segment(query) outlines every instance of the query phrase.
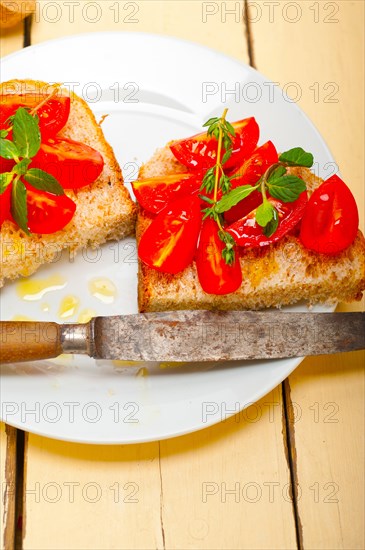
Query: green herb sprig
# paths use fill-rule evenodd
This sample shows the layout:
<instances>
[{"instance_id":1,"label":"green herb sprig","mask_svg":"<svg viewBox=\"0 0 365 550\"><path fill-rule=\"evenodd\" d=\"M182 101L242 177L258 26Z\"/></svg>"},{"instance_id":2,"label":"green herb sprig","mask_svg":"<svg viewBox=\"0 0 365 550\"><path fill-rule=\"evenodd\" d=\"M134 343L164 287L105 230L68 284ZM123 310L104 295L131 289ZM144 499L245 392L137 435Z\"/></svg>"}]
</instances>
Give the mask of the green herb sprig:
<instances>
[{"instance_id":1,"label":"green herb sprig","mask_svg":"<svg viewBox=\"0 0 365 550\"><path fill-rule=\"evenodd\" d=\"M39 151L41 144L41 135L39 125L39 119L36 113L37 107L31 111L24 107L19 107L9 121L9 128L0 132L0 157L7 159L14 160L15 164L10 172L0 173L0 194L4 193L8 186L12 184L11 199L11 212L16 224L29 236L27 202L26 197L27 191L24 180L38 190L48 192L57 195L64 195L64 189L52 175L38 168L29 168L32 159ZM12 139L6 138L12 130Z\"/></svg>"},{"instance_id":2,"label":"green herb sprig","mask_svg":"<svg viewBox=\"0 0 365 550\"><path fill-rule=\"evenodd\" d=\"M300 178L287 172L289 167L298 166L310 168L313 164L313 155L305 151L300 147L293 148L281 154L278 162L269 167L255 185L243 185L231 190L231 180L238 176L227 176L224 171L224 164L231 158L233 147L233 139L235 135L234 127L226 120L227 108L221 118L210 118L203 126L208 127L207 134L217 140L217 153L215 166L208 169L204 176L200 190L209 194L213 193L213 198L202 194L201 198L210 205L203 209L204 218L211 217L215 220L219 228L219 237L225 245L221 255L229 266L233 264L235 257L235 242L233 238L224 228L223 214L255 191L260 190L263 200L261 205L256 210L255 217L256 221L263 229L263 233L268 237L272 236L278 228L279 222L279 212L268 198L267 194L283 202L288 203L296 201L306 188L305 182ZM217 201L219 188L222 192L222 197ZM221 151L225 149L223 156Z\"/></svg>"},{"instance_id":3,"label":"green herb sprig","mask_svg":"<svg viewBox=\"0 0 365 550\"><path fill-rule=\"evenodd\" d=\"M301 178L287 173L288 168L294 166L311 167L313 164L313 155L304 151L301 147L297 147L281 154L278 162L269 167L264 174L254 186L248 185L241 186L234 189L225 195L212 207L220 214L228 210L255 191L260 190L262 194L263 201L256 211L256 221L263 229L264 234L268 237L272 236L278 228L279 220L279 214L277 210L267 197L267 191L274 198L286 203L295 202L306 188L306 184Z\"/></svg>"},{"instance_id":4,"label":"green herb sprig","mask_svg":"<svg viewBox=\"0 0 365 550\"><path fill-rule=\"evenodd\" d=\"M224 230L222 215L216 209L218 195L218 191L222 190L223 196L231 190L231 179L224 171L224 165L231 157L233 149L233 140L235 136L235 129L226 119L228 109L225 109L222 116L209 119L202 127L208 127L207 135L214 138L218 141L216 160L215 166L208 169L204 176L200 190L211 194L213 191L213 199L205 195L201 195L201 198L207 202L210 206L203 210L204 214L203 220L211 216L216 222L219 228L218 236L225 245L222 251L222 256L228 265L233 265L235 258L235 242L232 236ZM224 153L222 154L224 148Z\"/></svg>"}]
</instances>

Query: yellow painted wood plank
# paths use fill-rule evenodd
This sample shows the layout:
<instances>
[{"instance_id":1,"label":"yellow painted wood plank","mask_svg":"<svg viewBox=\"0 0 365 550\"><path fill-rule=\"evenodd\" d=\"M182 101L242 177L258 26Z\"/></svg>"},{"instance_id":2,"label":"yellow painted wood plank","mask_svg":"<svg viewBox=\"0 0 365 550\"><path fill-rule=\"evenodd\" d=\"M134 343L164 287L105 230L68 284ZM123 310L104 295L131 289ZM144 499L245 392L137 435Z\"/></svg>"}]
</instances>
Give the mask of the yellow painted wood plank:
<instances>
[{"instance_id":1,"label":"yellow painted wood plank","mask_svg":"<svg viewBox=\"0 0 365 550\"><path fill-rule=\"evenodd\" d=\"M261 12L256 13L254 3L250 1L250 18L255 60L258 69L283 87L293 96L297 93L299 104L311 118L329 145L344 177L356 196L363 228L364 200L363 186L364 178L364 30L364 2L347 0L332 2L272 3L270 15L268 3L260 4ZM298 506L303 529L304 548L364 548L364 455L364 380L363 375L364 355L359 353L307 359L290 378L291 398L295 405L294 410L301 411L301 419L294 424L295 434L298 479L302 493ZM341 305L340 310L364 309L363 303Z\"/></svg>"},{"instance_id":2,"label":"yellow painted wood plank","mask_svg":"<svg viewBox=\"0 0 365 550\"><path fill-rule=\"evenodd\" d=\"M0 478L1 482L0 499L0 548L6 550L12 547L15 537L15 495L16 473L16 432L15 428L5 426L1 421L0 426Z\"/></svg>"},{"instance_id":3,"label":"yellow painted wood plank","mask_svg":"<svg viewBox=\"0 0 365 550\"><path fill-rule=\"evenodd\" d=\"M162 508L166 548L179 550L183 548L242 550L285 548L296 548L295 530L290 492L290 482L283 437L281 386L243 412L209 429L176 439L161 442ZM220 409L224 420L225 403L218 403Z\"/></svg>"},{"instance_id":4,"label":"yellow painted wood plank","mask_svg":"<svg viewBox=\"0 0 365 550\"><path fill-rule=\"evenodd\" d=\"M83 549L87 548L128 550L133 549L159 549L163 547L160 517L160 480L158 458L158 443L128 446L97 446L70 444L30 435L27 457L25 503L25 536L23 546L24 550Z\"/></svg>"},{"instance_id":5,"label":"yellow painted wood plank","mask_svg":"<svg viewBox=\"0 0 365 550\"><path fill-rule=\"evenodd\" d=\"M247 59L247 50L242 21L243 1L229 1L202 2L194 0L147 0L127 1L103 0L99 2L90 2L86 0L81 0L77 2L64 2L59 0L51 3L46 0L40 0L37 4L37 14L32 26L32 44L62 36L87 32L104 31L135 31L166 34L193 41L212 47L242 60Z\"/></svg>"},{"instance_id":6,"label":"yellow painted wood plank","mask_svg":"<svg viewBox=\"0 0 365 550\"><path fill-rule=\"evenodd\" d=\"M364 372L365 354L362 352L307 359L290 377L291 397L295 405L296 420L294 424L297 458L297 467L300 489L299 512L303 529L303 537L304 549L365 549L364 468L365 459L364 452L365 415L364 398Z\"/></svg>"},{"instance_id":7,"label":"yellow painted wood plank","mask_svg":"<svg viewBox=\"0 0 365 550\"><path fill-rule=\"evenodd\" d=\"M22 49L23 45L23 32L24 24L22 20L14 27L7 29L0 29L0 56L2 57L9 54Z\"/></svg>"},{"instance_id":8,"label":"yellow painted wood plank","mask_svg":"<svg viewBox=\"0 0 365 550\"><path fill-rule=\"evenodd\" d=\"M296 545L292 506L289 489L289 472L284 449L280 387L246 411L211 428L200 432L160 443L160 465L158 444L139 445L119 447L100 447L68 444L30 435L27 455L25 532L24 549L124 548L129 550L143 548L186 548L229 549L292 548ZM133 489L137 491L134 497L138 502L121 502ZM117 485L120 493L119 502L114 501ZM225 403L221 407L223 420L225 413ZM99 495L98 502L88 502ZM74 492L72 500L70 491L74 485Z\"/></svg>"}]
</instances>

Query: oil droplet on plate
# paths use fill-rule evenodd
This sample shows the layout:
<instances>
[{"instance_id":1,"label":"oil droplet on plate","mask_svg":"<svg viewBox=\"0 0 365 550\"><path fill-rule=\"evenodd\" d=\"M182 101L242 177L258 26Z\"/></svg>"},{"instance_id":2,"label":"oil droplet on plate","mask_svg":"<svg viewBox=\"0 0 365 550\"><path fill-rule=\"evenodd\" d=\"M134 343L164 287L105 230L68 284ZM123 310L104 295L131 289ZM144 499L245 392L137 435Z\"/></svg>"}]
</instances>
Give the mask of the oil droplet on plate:
<instances>
[{"instance_id":1,"label":"oil droplet on plate","mask_svg":"<svg viewBox=\"0 0 365 550\"><path fill-rule=\"evenodd\" d=\"M50 308L50 305L47 303L42 303L41 306L41 310L44 312L49 312Z\"/></svg>"},{"instance_id":2,"label":"oil droplet on plate","mask_svg":"<svg viewBox=\"0 0 365 550\"><path fill-rule=\"evenodd\" d=\"M95 311L92 309L83 309L85 310L81 311L77 320L78 323L86 323L91 320L91 319L97 315L96 311Z\"/></svg>"},{"instance_id":3,"label":"oil droplet on plate","mask_svg":"<svg viewBox=\"0 0 365 550\"><path fill-rule=\"evenodd\" d=\"M145 367L141 367L136 374L137 377L147 377L149 373L147 368Z\"/></svg>"},{"instance_id":4,"label":"oil droplet on plate","mask_svg":"<svg viewBox=\"0 0 365 550\"><path fill-rule=\"evenodd\" d=\"M63 319L68 318L74 316L78 309L80 302L79 298L71 295L70 296L66 296L61 302L59 312L59 317Z\"/></svg>"},{"instance_id":5,"label":"oil droplet on plate","mask_svg":"<svg viewBox=\"0 0 365 550\"><path fill-rule=\"evenodd\" d=\"M89 290L92 295L99 300L105 304L110 304L114 302L117 294L117 288L111 280L107 278L97 278L89 281Z\"/></svg>"},{"instance_id":6,"label":"oil droplet on plate","mask_svg":"<svg viewBox=\"0 0 365 550\"><path fill-rule=\"evenodd\" d=\"M36 279L24 280L17 283L16 288L18 296L24 300L29 301L34 301L42 299L45 294L49 292L62 289L66 286L67 282L63 277L57 275L44 279Z\"/></svg>"}]
</instances>

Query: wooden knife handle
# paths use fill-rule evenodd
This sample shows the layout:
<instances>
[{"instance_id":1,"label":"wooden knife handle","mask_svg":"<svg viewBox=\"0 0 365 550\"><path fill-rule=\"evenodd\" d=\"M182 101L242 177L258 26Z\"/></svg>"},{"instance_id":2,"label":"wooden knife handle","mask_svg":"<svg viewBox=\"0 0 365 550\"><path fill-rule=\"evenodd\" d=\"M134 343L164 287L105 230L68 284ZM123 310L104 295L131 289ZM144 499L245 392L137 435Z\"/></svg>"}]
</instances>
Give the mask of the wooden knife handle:
<instances>
[{"instance_id":1,"label":"wooden knife handle","mask_svg":"<svg viewBox=\"0 0 365 550\"><path fill-rule=\"evenodd\" d=\"M57 323L51 322L20 322L2 321L0 324L0 363L8 363L22 361L28 361L52 358L56 357L62 353L61 336L61 327Z\"/></svg>"},{"instance_id":2,"label":"wooden knife handle","mask_svg":"<svg viewBox=\"0 0 365 550\"><path fill-rule=\"evenodd\" d=\"M7 363L29 361L54 358L63 353L67 353L86 354L92 356L94 351L93 340L93 333L94 319L88 323L82 324L64 324L60 325L53 322L38 322L0 321L0 363Z\"/></svg>"}]
</instances>

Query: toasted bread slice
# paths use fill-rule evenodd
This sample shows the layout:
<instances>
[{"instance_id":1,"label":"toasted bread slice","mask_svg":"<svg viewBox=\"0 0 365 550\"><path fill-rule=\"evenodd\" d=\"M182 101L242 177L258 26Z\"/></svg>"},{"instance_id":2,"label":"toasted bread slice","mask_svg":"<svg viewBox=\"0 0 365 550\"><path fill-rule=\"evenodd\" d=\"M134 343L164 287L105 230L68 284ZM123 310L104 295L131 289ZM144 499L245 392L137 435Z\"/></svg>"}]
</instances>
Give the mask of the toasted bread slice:
<instances>
[{"instance_id":1,"label":"toasted bread slice","mask_svg":"<svg viewBox=\"0 0 365 550\"><path fill-rule=\"evenodd\" d=\"M178 275L162 274L139 262L138 290L139 308L141 312L183 309L216 309L225 310L258 309L270 307L279 307L304 300L309 304L360 300L365 286L365 240L360 230L355 241L347 250L334 257L314 253L304 248L296 236L288 235L276 244L260 249L244 250L240 248L240 260L243 277L243 283L236 292L223 296L211 295L204 292L199 282L195 262ZM140 177L144 178L167 174L184 172L185 168L174 158L169 148L166 147L157 151L151 159L141 168ZM304 179L310 192L323 181L305 168L294 168L290 170ZM137 243L152 219L145 211L140 211L137 220Z\"/></svg>"},{"instance_id":2,"label":"toasted bread slice","mask_svg":"<svg viewBox=\"0 0 365 550\"><path fill-rule=\"evenodd\" d=\"M136 207L123 183L122 173L112 149L105 139L103 133L92 112L84 100L71 93L71 108L68 123L59 135L82 142L98 150L105 160L104 169L96 181L90 185L77 190L66 190L67 195L77 204L75 215L69 224L62 230L49 235L27 235L9 220L3 223L0 233L0 286L8 279L14 279L20 276L27 276L33 273L44 263L55 261L63 249L68 248L72 256L79 250L86 246L96 247L108 240L118 240L134 233L135 227ZM0 85L0 94L18 92L22 89L49 92L53 87L43 82L26 80L22 81L13 80Z\"/></svg>"}]
</instances>

